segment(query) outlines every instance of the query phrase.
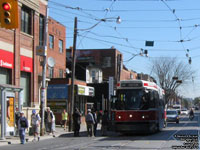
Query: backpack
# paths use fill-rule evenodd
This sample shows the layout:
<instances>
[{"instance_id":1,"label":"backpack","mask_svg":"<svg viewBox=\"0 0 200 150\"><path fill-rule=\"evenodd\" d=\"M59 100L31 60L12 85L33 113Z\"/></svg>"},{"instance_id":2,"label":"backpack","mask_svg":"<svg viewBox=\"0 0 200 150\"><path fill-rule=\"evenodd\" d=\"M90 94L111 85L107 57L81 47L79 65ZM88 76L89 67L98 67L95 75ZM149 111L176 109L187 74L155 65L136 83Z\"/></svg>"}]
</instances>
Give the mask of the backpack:
<instances>
[{"instance_id":1,"label":"backpack","mask_svg":"<svg viewBox=\"0 0 200 150\"><path fill-rule=\"evenodd\" d=\"M27 128L28 126L26 119L20 119L20 122L21 128Z\"/></svg>"},{"instance_id":2,"label":"backpack","mask_svg":"<svg viewBox=\"0 0 200 150\"><path fill-rule=\"evenodd\" d=\"M94 123L93 115L90 113L89 112L86 116L86 122L91 123L95 124Z\"/></svg>"}]
</instances>

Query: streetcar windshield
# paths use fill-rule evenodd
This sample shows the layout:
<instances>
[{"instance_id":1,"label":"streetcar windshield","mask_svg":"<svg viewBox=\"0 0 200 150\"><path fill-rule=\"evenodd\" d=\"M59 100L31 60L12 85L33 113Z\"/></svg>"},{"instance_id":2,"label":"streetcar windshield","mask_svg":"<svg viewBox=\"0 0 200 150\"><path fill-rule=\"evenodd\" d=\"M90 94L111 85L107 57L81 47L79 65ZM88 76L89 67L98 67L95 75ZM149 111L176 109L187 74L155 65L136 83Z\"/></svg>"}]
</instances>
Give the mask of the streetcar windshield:
<instances>
[{"instance_id":1,"label":"streetcar windshield","mask_svg":"<svg viewBox=\"0 0 200 150\"><path fill-rule=\"evenodd\" d=\"M148 109L148 100L146 95L145 97L145 93L144 90L140 89L130 90L125 89L127 90L125 90L121 89L123 90L118 90L116 99L117 100L113 101L114 108L118 110L127 110L144 109Z\"/></svg>"}]
</instances>

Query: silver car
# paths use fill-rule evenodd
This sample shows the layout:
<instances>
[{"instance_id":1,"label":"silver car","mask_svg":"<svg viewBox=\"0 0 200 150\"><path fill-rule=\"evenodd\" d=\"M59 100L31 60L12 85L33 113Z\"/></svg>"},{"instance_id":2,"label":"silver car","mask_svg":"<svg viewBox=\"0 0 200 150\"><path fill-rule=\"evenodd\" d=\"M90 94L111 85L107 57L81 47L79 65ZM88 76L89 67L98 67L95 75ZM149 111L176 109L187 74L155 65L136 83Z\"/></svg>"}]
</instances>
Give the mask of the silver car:
<instances>
[{"instance_id":1,"label":"silver car","mask_svg":"<svg viewBox=\"0 0 200 150\"><path fill-rule=\"evenodd\" d=\"M167 122L174 122L179 123L179 116L177 110L167 110Z\"/></svg>"}]
</instances>

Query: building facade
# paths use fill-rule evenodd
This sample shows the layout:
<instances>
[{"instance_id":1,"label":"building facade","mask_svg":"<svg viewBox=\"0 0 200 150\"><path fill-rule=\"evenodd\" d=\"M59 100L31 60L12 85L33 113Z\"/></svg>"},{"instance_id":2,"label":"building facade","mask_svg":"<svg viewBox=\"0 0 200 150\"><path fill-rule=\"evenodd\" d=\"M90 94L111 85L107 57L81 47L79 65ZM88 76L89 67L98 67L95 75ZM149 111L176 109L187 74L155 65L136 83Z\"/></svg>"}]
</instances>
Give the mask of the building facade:
<instances>
[{"instance_id":1,"label":"building facade","mask_svg":"<svg viewBox=\"0 0 200 150\"><path fill-rule=\"evenodd\" d=\"M47 24L45 23L46 13L48 2L47 0L18 0L19 26L17 29L10 30L2 28L0 28L0 84L14 85L12 86L23 88L22 98L20 101L22 104L22 108L26 115L29 120L33 108L39 111L40 107L40 103L42 79L42 69L43 57L37 55L37 47L47 45L47 63L46 82L46 86L48 86L48 82L53 78L65 78L66 58L66 53L65 49L66 45L66 27L56 21L52 18L48 18L48 30L46 30ZM18 97L20 97L16 94L14 102L15 102L14 111L18 105L19 100ZM46 36L47 41L45 44L45 37ZM45 98L47 94L46 92Z\"/></svg>"},{"instance_id":2,"label":"building facade","mask_svg":"<svg viewBox=\"0 0 200 150\"><path fill-rule=\"evenodd\" d=\"M88 104L92 105L94 107L98 110L106 109L109 105L108 103L109 95L109 86L108 82L110 77L113 77L113 89L119 80L127 80L136 79L137 73L127 69L123 64L123 57L122 53L113 47L109 49L81 49L76 51L76 57L75 78L81 80L86 81L87 85L95 88L95 96L93 97L88 97ZM71 71L71 67L72 49L67 49L67 69L68 67Z\"/></svg>"}]
</instances>

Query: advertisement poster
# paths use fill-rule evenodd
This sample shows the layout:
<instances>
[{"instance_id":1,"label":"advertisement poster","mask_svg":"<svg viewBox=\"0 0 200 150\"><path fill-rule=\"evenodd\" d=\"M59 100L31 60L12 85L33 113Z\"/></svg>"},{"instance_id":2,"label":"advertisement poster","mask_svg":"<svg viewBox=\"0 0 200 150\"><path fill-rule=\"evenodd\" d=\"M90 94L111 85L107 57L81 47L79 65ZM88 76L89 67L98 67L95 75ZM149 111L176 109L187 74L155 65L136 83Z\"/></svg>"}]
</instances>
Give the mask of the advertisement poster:
<instances>
[{"instance_id":1,"label":"advertisement poster","mask_svg":"<svg viewBox=\"0 0 200 150\"><path fill-rule=\"evenodd\" d=\"M9 97L7 100L7 112L6 123L7 127L6 128L7 132L15 131L14 130L14 98L13 97Z\"/></svg>"}]
</instances>

